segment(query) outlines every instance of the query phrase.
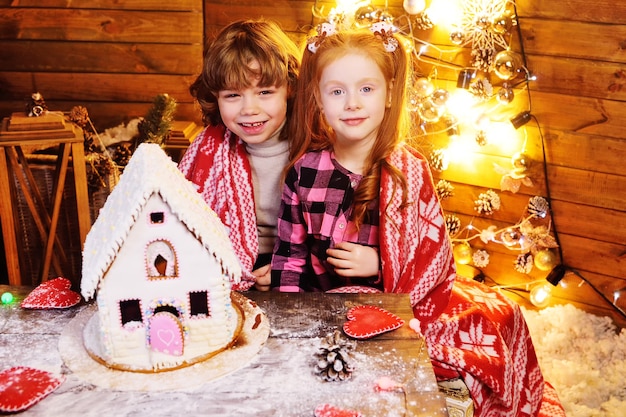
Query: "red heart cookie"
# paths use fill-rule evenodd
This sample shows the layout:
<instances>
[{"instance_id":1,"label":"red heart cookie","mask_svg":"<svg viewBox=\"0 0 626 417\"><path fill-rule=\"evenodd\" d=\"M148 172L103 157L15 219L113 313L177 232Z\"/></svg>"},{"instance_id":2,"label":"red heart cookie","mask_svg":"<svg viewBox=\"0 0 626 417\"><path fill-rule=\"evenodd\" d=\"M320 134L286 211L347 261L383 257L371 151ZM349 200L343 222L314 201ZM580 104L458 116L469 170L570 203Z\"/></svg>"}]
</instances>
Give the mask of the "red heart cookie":
<instances>
[{"instance_id":1,"label":"red heart cookie","mask_svg":"<svg viewBox=\"0 0 626 417\"><path fill-rule=\"evenodd\" d=\"M45 282L36 287L21 303L21 308L32 309L43 309L66 308L71 307L79 303L81 299L80 294L71 290L71 282L65 278L59 277Z\"/></svg>"},{"instance_id":2,"label":"red heart cookie","mask_svg":"<svg viewBox=\"0 0 626 417\"><path fill-rule=\"evenodd\" d=\"M24 410L36 403L55 390L64 380L65 376L56 377L52 374L41 370L19 366L0 371L0 412L16 412Z\"/></svg>"},{"instance_id":3,"label":"red heart cookie","mask_svg":"<svg viewBox=\"0 0 626 417\"><path fill-rule=\"evenodd\" d=\"M356 411L343 409L338 408L329 404L322 404L317 406L314 412L315 417L362 417L362 414Z\"/></svg>"},{"instance_id":4,"label":"red heart cookie","mask_svg":"<svg viewBox=\"0 0 626 417\"><path fill-rule=\"evenodd\" d=\"M405 323L402 319L390 312L379 307L367 305L353 307L348 311L347 316L348 321L344 322L343 329L348 336L358 339L366 339L390 331L400 328Z\"/></svg>"}]
</instances>

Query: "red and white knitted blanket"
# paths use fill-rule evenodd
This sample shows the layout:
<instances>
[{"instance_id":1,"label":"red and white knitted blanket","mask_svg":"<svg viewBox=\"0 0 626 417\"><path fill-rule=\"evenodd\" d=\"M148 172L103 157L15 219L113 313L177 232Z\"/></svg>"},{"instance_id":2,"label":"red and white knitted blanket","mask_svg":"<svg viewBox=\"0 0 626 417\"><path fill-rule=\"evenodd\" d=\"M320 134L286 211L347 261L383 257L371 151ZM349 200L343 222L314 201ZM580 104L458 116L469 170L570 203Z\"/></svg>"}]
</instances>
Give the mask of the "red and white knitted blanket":
<instances>
[{"instance_id":1,"label":"red and white knitted blanket","mask_svg":"<svg viewBox=\"0 0 626 417\"><path fill-rule=\"evenodd\" d=\"M386 292L409 293L415 316L418 319L438 378L446 380L460 375L468 386L475 404L476 417L497 416L565 416L555 391L544 381L526 323L519 307L501 294L478 282L456 276L456 270L442 212L437 199L428 165L420 154L408 147L397 149L391 156L390 162L403 172L407 179L410 197L415 203L403 210L399 210L400 192L395 193L391 179L384 171L381 180L380 251Z\"/></svg>"},{"instance_id":2,"label":"red and white knitted blanket","mask_svg":"<svg viewBox=\"0 0 626 417\"><path fill-rule=\"evenodd\" d=\"M206 202L219 217L228 230L230 240L242 267L243 273L241 282L233 286L233 290L247 290L255 284L255 278L251 273L258 254L258 240L251 168L243 142L222 125L206 127L194 140L185 153L178 165L180 170L195 186Z\"/></svg>"}]
</instances>

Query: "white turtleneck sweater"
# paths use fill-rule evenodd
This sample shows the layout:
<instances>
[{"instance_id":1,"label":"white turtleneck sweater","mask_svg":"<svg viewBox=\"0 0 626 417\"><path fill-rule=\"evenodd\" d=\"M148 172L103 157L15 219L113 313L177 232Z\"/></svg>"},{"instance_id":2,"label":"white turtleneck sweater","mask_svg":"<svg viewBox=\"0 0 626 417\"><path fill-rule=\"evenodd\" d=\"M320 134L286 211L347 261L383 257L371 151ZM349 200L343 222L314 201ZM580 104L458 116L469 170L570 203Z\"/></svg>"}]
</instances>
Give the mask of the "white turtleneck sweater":
<instances>
[{"instance_id":1,"label":"white turtleneck sweater","mask_svg":"<svg viewBox=\"0 0 626 417\"><path fill-rule=\"evenodd\" d=\"M281 177L288 160L288 141L279 141L280 128L279 131L263 143L255 144L246 144L252 173L252 177L259 244L259 254L272 254L277 233L277 221L282 191L282 185Z\"/></svg>"}]
</instances>

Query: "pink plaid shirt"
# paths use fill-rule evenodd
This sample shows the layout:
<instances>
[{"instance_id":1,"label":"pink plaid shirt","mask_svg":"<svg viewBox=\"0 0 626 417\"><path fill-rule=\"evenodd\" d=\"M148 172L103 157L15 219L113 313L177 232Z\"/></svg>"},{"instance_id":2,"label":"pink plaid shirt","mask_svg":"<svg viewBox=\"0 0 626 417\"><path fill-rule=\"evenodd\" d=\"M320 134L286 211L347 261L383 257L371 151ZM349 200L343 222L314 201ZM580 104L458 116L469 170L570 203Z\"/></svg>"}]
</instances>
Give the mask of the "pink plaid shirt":
<instances>
[{"instance_id":1,"label":"pink plaid shirt","mask_svg":"<svg viewBox=\"0 0 626 417\"><path fill-rule=\"evenodd\" d=\"M326 250L337 243L345 241L369 246L378 249L379 223L378 202L371 207L368 215L358 231L351 220L353 193L363 177L347 170L338 163L330 151L305 153L288 174L283 192L278 222L278 235L272 262L272 288L283 292L326 291L351 284L375 287L382 290L382 283L378 276L367 278L349 280L335 274L332 267L326 260Z\"/></svg>"}]
</instances>

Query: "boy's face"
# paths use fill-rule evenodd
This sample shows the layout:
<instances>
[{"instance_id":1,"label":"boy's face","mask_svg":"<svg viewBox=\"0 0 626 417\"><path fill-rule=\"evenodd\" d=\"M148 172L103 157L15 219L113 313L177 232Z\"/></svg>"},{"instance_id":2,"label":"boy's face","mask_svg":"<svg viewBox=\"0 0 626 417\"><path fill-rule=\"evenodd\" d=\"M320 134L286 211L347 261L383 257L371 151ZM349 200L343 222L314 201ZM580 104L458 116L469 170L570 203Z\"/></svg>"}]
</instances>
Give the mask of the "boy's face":
<instances>
[{"instance_id":1,"label":"boy's face","mask_svg":"<svg viewBox=\"0 0 626 417\"><path fill-rule=\"evenodd\" d=\"M218 104L222 120L226 127L248 144L256 144L264 142L275 134L285 123L287 108L287 86L278 87L274 86L268 87L258 87L258 80L253 80L250 87L237 90L221 90L218 94Z\"/></svg>"}]
</instances>

